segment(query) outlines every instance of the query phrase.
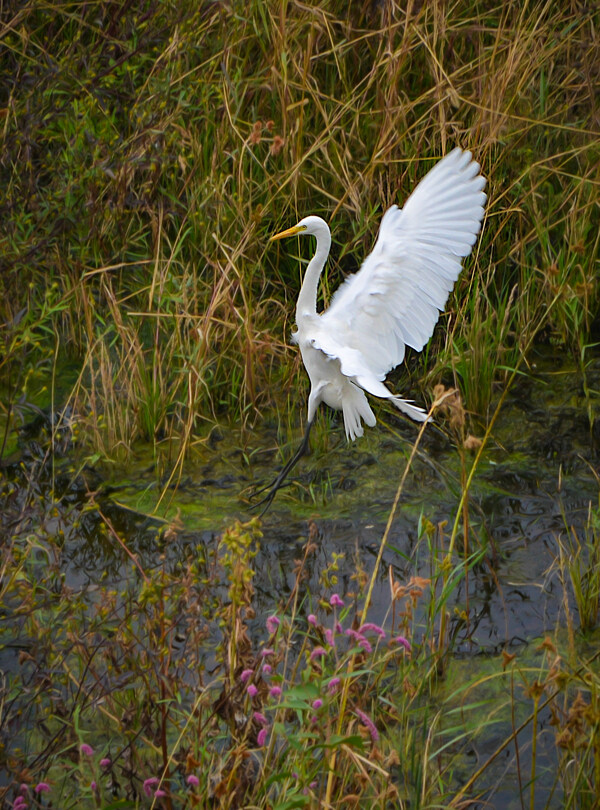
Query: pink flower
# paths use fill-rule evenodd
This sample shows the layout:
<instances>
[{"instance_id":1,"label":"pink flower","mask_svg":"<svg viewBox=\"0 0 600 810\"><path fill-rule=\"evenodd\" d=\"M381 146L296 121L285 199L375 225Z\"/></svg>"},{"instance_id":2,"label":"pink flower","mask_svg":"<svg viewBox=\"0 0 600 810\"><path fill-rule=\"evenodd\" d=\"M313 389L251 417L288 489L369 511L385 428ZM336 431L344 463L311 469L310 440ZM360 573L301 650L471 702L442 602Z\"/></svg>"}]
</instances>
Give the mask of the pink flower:
<instances>
[{"instance_id":1,"label":"pink flower","mask_svg":"<svg viewBox=\"0 0 600 810\"><path fill-rule=\"evenodd\" d=\"M327 688L330 695L335 694L340 683L341 683L341 679L338 677L332 677L328 683Z\"/></svg>"},{"instance_id":2,"label":"pink flower","mask_svg":"<svg viewBox=\"0 0 600 810\"><path fill-rule=\"evenodd\" d=\"M312 708L316 710L320 709L322 707L323 703L322 699L318 698L317 697L312 704Z\"/></svg>"},{"instance_id":3,"label":"pink flower","mask_svg":"<svg viewBox=\"0 0 600 810\"><path fill-rule=\"evenodd\" d=\"M19 795L15 799L12 806L14 810L25 810L28 806L23 796Z\"/></svg>"},{"instance_id":4,"label":"pink flower","mask_svg":"<svg viewBox=\"0 0 600 810\"><path fill-rule=\"evenodd\" d=\"M274 654L273 650L269 648L264 648L261 652L261 657L263 657L264 658Z\"/></svg>"},{"instance_id":5,"label":"pink flower","mask_svg":"<svg viewBox=\"0 0 600 810\"><path fill-rule=\"evenodd\" d=\"M271 634L275 633L277 629L280 624L279 618L275 615L274 615L267 618L266 623L267 630Z\"/></svg>"},{"instance_id":6,"label":"pink flower","mask_svg":"<svg viewBox=\"0 0 600 810\"><path fill-rule=\"evenodd\" d=\"M328 627L325 631L325 637L326 641L329 646L334 646L335 642L334 632L330 629Z\"/></svg>"},{"instance_id":7,"label":"pink flower","mask_svg":"<svg viewBox=\"0 0 600 810\"><path fill-rule=\"evenodd\" d=\"M386 634L384 630L378 625L371 622L363 624L359 629L359 633L363 634L370 631L375 633L381 638L385 638Z\"/></svg>"},{"instance_id":8,"label":"pink flower","mask_svg":"<svg viewBox=\"0 0 600 810\"><path fill-rule=\"evenodd\" d=\"M341 607L345 606L343 600L338 596L340 595L333 593L335 594L332 594L329 601L330 601L330 605L333 607Z\"/></svg>"},{"instance_id":9,"label":"pink flower","mask_svg":"<svg viewBox=\"0 0 600 810\"><path fill-rule=\"evenodd\" d=\"M254 720L265 727L268 723L268 721L265 715L260 712L256 711L253 715Z\"/></svg>"},{"instance_id":10,"label":"pink flower","mask_svg":"<svg viewBox=\"0 0 600 810\"><path fill-rule=\"evenodd\" d=\"M49 784L45 782L39 782L34 788L34 792L37 794L50 792L51 789Z\"/></svg>"},{"instance_id":11,"label":"pink flower","mask_svg":"<svg viewBox=\"0 0 600 810\"><path fill-rule=\"evenodd\" d=\"M189 786L197 787L199 784L199 780L197 776L193 774L189 774L187 778L187 782Z\"/></svg>"},{"instance_id":12,"label":"pink flower","mask_svg":"<svg viewBox=\"0 0 600 810\"><path fill-rule=\"evenodd\" d=\"M345 632L347 636L351 637L354 641L368 653L372 652L372 647L370 643L362 633L358 631L348 628Z\"/></svg>"},{"instance_id":13,"label":"pink flower","mask_svg":"<svg viewBox=\"0 0 600 810\"><path fill-rule=\"evenodd\" d=\"M372 738L373 742L377 742L379 738L379 735L376 727L371 718L365 713L358 709L355 709L356 713L361 721L367 728Z\"/></svg>"},{"instance_id":14,"label":"pink flower","mask_svg":"<svg viewBox=\"0 0 600 810\"><path fill-rule=\"evenodd\" d=\"M153 790L159 783L159 779L156 777L151 777L143 781L143 788L145 795L149 797L153 794Z\"/></svg>"},{"instance_id":15,"label":"pink flower","mask_svg":"<svg viewBox=\"0 0 600 810\"><path fill-rule=\"evenodd\" d=\"M249 679L253 674L253 669L246 669L242 671L240 678L242 682L243 683L247 682Z\"/></svg>"},{"instance_id":16,"label":"pink flower","mask_svg":"<svg viewBox=\"0 0 600 810\"><path fill-rule=\"evenodd\" d=\"M265 744L268 733L268 729L267 728L263 728L258 732L257 739L257 743L259 747L261 747Z\"/></svg>"},{"instance_id":17,"label":"pink flower","mask_svg":"<svg viewBox=\"0 0 600 810\"><path fill-rule=\"evenodd\" d=\"M97 789L97 783L94 781L93 780L90 784L91 789L95 792Z\"/></svg>"},{"instance_id":18,"label":"pink flower","mask_svg":"<svg viewBox=\"0 0 600 810\"><path fill-rule=\"evenodd\" d=\"M274 698L279 697L282 693L282 688L276 685L271 687L270 692L270 696Z\"/></svg>"},{"instance_id":19,"label":"pink flower","mask_svg":"<svg viewBox=\"0 0 600 810\"><path fill-rule=\"evenodd\" d=\"M266 663L262 665L262 672L266 675L270 675L272 672L272 667L270 664Z\"/></svg>"},{"instance_id":20,"label":"pink flower","mask_svg":"<svg viewBox=\"0 0 600 810\"><path fill-rule=\"evenodd\" d=\"M99 764L102 768L106 768L110 767L112 763L110 758L106 757L101 759Z\"/></svg>"},{"instance_id":21,"label":"pink flower","mask_svg":"<svg viewBox=\"0 0 600 810\"><path fill-rule=\"evenodd\" d=\"M341 633L343 632L343 628L340 622L338 621L336 621L334 627L336 633Z\"/></svg>"},{"instance_id":22,"label":"pink flower","mask_svg":"<svg viewBox=\"0 0 600 810\"><path fill-rule=\"evenodd\" d=\"M94 752L93 748L88 744L87 743L83 743L80 747L81 754L82 754L89 757L93 756Z\"/></svg>"},{"instance_id":23,"label":"pink flower","mask_svg":"<svg viewBox=\"0 0 600 810\"><path fill-rule=\"evenodd\" d=\"M318 658L326 656L327 652L322 646L318 646L313 649L310 655L310 660L313 661Z\"/></svg>"},{"instance_id":24,"label":"pink flower","mask_svg":"<svg viewBox=\"0 0 600 810\"><path fill-rule=\"evenodd\" d=\"M157 789L154 794L154 796L160 798L160 797L164 797L167 795L165 791L162 789Z\"/></svg>"},{"instance_id":25,"label":"pink flower","mask_svg":"<svg viewBox=\"0 0 600 810\"><path fill-rule=\"evenodd\" d=\"M408 652L411 652L411 646L408 640L403 636L398 636L393 639L395 643L399 644L405 648Z\"/></svg>"},{"instance_id":26,"label":"pink flower","mask_svg":"<svg viewBox=\"0 0 600 810\"><path fill-rule=\"evenodd\" d=\"M257 688L254 684L250 684L247 688L247 692L248 694L251 698L255 697L258 692Z\"/></svg>"},{"instance_id":27,"label":"pink flower","mask_svg":"<svg viewBox=\"0 0 600 810\"><path fill-rule=\"evenodd\" d=\"M307 623L315 627L317 626L317 619L315 615L313 614L309 614L307 618Z\"/></svg>"}]
</instances>

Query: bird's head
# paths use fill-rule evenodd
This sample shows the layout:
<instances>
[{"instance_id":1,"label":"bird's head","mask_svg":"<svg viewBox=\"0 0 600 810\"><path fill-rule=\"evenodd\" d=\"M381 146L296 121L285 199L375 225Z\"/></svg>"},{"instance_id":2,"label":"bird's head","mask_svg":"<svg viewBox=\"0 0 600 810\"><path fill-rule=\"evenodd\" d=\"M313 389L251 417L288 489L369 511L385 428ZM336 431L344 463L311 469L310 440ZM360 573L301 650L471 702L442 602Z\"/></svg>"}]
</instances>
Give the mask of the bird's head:
<instances>
[{"instance_id":1,"label":"bird's head","mask_svg":"<svg viewBox=\"0 0 600 810\"><path fill-rule=\"evenodd\" d=\"M269 241L273 241L300 234L313 235L318 237L325 235L329 236L330 231L328 225L321 217L315 216L307 216L301 220L294 226L272 236Z\"/></svg>"}]
</instances>

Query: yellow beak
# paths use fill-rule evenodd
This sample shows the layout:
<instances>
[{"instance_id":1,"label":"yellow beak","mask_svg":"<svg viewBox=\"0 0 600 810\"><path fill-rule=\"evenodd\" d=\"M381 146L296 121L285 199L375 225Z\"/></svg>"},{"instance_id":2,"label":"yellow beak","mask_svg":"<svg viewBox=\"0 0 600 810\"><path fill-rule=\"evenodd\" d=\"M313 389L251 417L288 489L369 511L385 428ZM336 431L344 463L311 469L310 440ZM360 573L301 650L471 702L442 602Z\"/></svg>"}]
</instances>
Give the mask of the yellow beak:
<instances>
[{"instance_id":1,"label":"yellow beak","mask_svg":"<svg viewBox=\"0 0 600 810\"><path fill-rule=\"evenodd\" d=\"M293 236L307 229L305 225L296 225L292 227L276 234L270 237L269 241L273 241L288 237Z\"/></svg>"}]
</instances>

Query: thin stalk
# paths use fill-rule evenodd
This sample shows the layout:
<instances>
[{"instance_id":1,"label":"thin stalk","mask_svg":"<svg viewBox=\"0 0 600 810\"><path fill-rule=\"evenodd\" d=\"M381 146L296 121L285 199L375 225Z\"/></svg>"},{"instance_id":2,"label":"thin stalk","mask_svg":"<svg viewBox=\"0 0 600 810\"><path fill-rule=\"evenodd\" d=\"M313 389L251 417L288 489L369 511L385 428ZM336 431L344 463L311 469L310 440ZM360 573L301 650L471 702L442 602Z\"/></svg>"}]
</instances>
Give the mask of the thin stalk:
<instances>
[{"instance_id":1,"label":"thin stalk","mask_svg":"<svg viewBox=\"0 0 600 810\"><path fill-rule=\"evenodd\" d=\"M537 735L538 725L538 716L540 699L543 693L542 687L535 682L533 686L534 692L533 696L534 704L534 708L532 716L532 739L531 762L530 787L530 810L535 810L535 791L536 769L537 745L538 733Z\"/></svg>"},{"instance_id":2,"label":"thin stalk","mask_svg":"<svg viewBox=\"0 0 600 810\"><path fill-rule=\"evenodd\" d=\"M445 392L439 399L434 402L428 414L427 420L422 423L397 489L393 504L389 515L373 569L363 608L363 621L365 620L383 554L406 480L415 458L417 450L429 421L432 415L450 392ZM342 734L342 726L345 716L347 701L351 678L346 676L343 683L340 705L337 733ZM333 788L337 750L333 749L329 762L325 806L330 806ZM349 659L347 671L348 676L353 672L355 657L354 655Z\"/></svg>"},{"instance_id":3,"label":"thin stalk","mask_svg":"<svg viewBox=\"0 0 600 810\"><path fill-rule=\"evenodd\" d=\"M477 469L485 448L491 436L492 429L501 411L504 402L520 368L536 336L543 326L554 306L563 294L559 291L541 317L536 327L532 332L526 345L521 353L520 357L508 380L486 430L482 441L479 447L463 488L456 513L447 554L449 561L453 553L459 526L460 519L463 514L463 509Z\"/></svg>"}]
</instances>

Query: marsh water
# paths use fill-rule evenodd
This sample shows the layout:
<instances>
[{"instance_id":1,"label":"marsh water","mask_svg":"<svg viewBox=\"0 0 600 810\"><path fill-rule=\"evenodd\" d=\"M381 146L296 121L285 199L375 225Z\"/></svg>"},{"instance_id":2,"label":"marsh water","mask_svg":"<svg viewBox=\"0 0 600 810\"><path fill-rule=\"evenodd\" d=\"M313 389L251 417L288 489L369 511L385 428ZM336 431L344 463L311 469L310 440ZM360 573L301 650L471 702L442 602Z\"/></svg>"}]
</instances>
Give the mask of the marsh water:
<instances>
[{"instance_id":1,"label":"marsh water","mask_svg":"<svg viewBox=\"0 0 600 810\"><path fill-rule=\"evenodd\" d=\"M589 411L589 392L600 386L600 356L588 363L585 373L547 351L536 356L529 370L519 377L505 401L469 496L470 531L485 551L450 598L452 657L441 691L448 693L467 680L485 682L486 671L498 670L502 651L533 661L546 633L566 627L565 591L557 562L560 538L585 537L598 506L598 440ZM165 555L172 568L200 547L208 558L220 532L234 520L251 518L247 497L254 487L269 480L293 447L282 447L275 422L257 427L241 441L236 430L215 429L206 442L201 461L188 467L167 486L158 515L151 510L169 477L158 480L153 463L142 455L136 467L80 471L75 475L53 471L57 509L44 528L51 533L53 522L65 533L60 565L69 587L93 601L100 584L122 586L131 575L131 561L109 537L98 534L99 516L89 505L90 491L96 491L96 503L145 568L152 568ZM317 541L317 551L310 561L306 593L319 593L319 574L335 554L342 555L337 590L342 596L357 589L353 577L358 566L371 573L398 485L418 430L413 424L384 412L377 426L351 447L344 442L342 426L331 420L319 432L311 455L298 464L289 487L281 491L263 519L254 579L256 616L250 631L264 636L264 618L286 601L294 582L294 567L309 536ZM461 464L454 440L441 426L427 429L402 493L384 553L369 618L384 623L390 604L388 571L401 583L416 575L431 577L434 559L445 551L461 489ZM515 773L514 749L506 750L484 776L490 802L497 808L521 807ZM537 806L561 806L553 798L555 745L548 714L541 713ZM477 735L464 752L458 783L484 762L512 730L508 716ZM17 619L5 616L12 625L12 641L0 653L0 670L17 668L19 652L28 647ZM488 714L498 697L492 686L478 686L471 697ZM177 534L167 548L157 545L157 530L177 515ZM39 463L29 439L22 448L22 461L29 466ZM51 500L50 479L39 478L43 496ZM526 773L528 752L524 746L520 764ZM437 529L428 535L422 529L426 520ZM593 636L578 643L594 646Z\"/></svg>"}]
</instances>

